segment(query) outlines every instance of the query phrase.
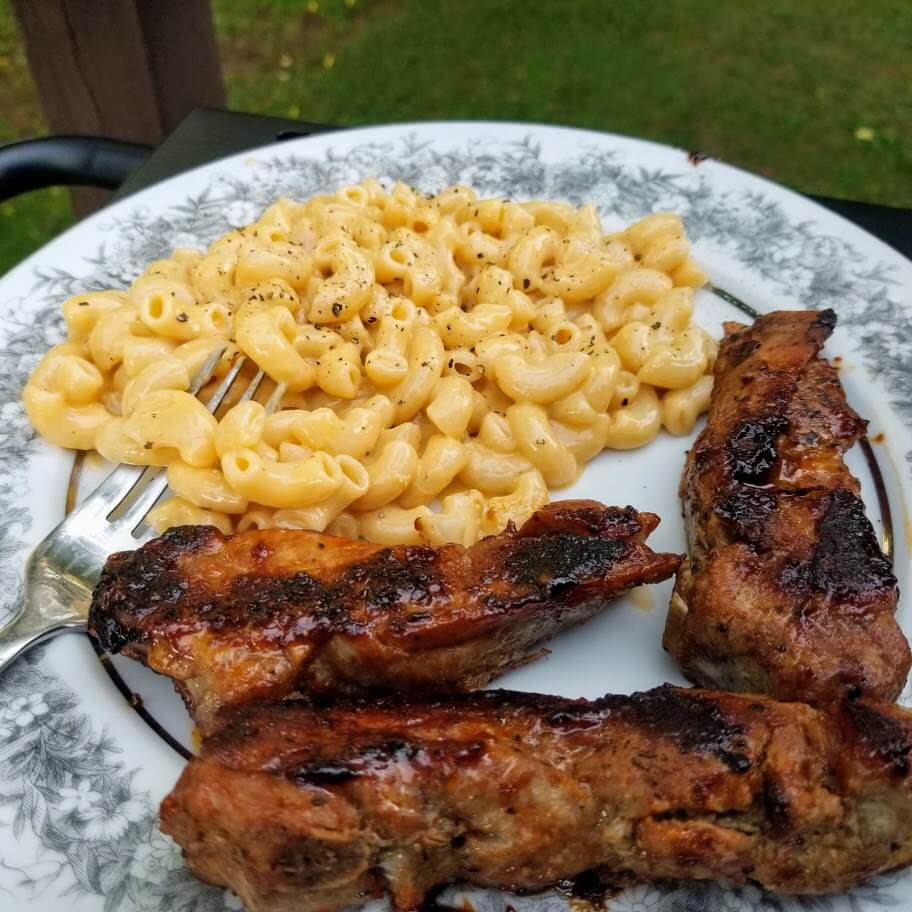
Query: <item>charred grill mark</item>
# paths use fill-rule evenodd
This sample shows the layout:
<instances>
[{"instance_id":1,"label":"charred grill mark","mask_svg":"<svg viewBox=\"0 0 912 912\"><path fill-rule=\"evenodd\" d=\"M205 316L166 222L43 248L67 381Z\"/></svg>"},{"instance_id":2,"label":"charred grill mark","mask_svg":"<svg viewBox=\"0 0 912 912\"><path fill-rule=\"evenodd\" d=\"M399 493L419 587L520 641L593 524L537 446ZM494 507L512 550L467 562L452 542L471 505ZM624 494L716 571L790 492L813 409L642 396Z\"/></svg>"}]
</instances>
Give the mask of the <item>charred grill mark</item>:
<instances>
[{"instance_id":1,"label":"charred grill mark","mask_svg":"<svg viewBox=\"0 0 912 912\"><path fill-rule=\"evenodd\" d=\"M335 581L326 585L303 571L285 578L253 575L239 578L238 607L242 609L246 599L255 610L265 610L271 613L300 613L304 610L327 616L338 626L343 627L360 613L387 613L404 604L425 606L446 592L445 582L434 566L436 554L431 548L405 548L396 550L384 549L368 560L346 568Z\"/></svg>"},{"instance_id":2,"label":"charred grill mark","mask_svg":"<svg viewBox=\"0 0 912 912\"><path fill-rule=\"evenodd\" d=\"M287 616L291 611L299 614L302 609L319 617L331 611L331 591L322 583L304 571L286 577L279 577L257 574L241 574L232 579L227 592L208 604L195 606L195 612L215 629L257 622L257 615Z\"/></svg>"},{"instance_id":3,"label":"charred grill mark","mask_svg":"<svg viewBox=\"0 0 912 912\"><path fill-rule=\"evenodd\" d=\"M429 607L436 598L446 595L446 583L434 566L436 552L428 548L385 549L366 561L348 568L333 583L324 583L304 571L282 577L264 573L239 574L231 579L226 591L214 595L203 583L192 588L186 576L174 568L182 551L167 547L174 537L169 531L164 538L134 552L116 556L107 565L97 588L93 608L93 631L104 648L111 652L121 651L128 643L144 641L148 624L185 623L193 627L205 627L213 631L259 627L265 635L277 637L359 629L372 615L387 616L401 606ZM290 621L306 621L305 628L284 629ZM200 541L210 540L212 536L199 536ZM269 630L262 625L269 620Z\"/></svg>"},{"instance_id":4,"label":"charred grill mark","mask_svg":"<svg viewBox=\"0 0 912 912\"><path fill-rule=\"evenodd\" d=\"M830 498L830 505L820 525L820 538L812 559L810 572L814 586L837 597L862 597L876 595L884 590L894 588L897 582L889 562L880 549L872 526L865 513L863 502L852 492L843 489L833 492Z\"/></svg>"},{"instance_id":5,"label":"charred grill mark","mask_svg":"<svg viewBox=\"0 0 912 912\"><path fill-rule=\"evenodd\" d=\"M847 699L844 708L847 716L863 748L871 759L881 764L898 777L906 777L912 767L912 730L885 711L881 711L876 707L866 701L858 699Z\"/></svg>"},{"instance_id":6,"label":"charred grill mark","mask_svg":"<svg viewBox=\"0 0 912 912\"><path fill-rule=\"evenodd\" d=\"M552 695L496 690L424 698L397 694L335 705L335 710L358 727L362 714L374 724L386 716L392 725L410 724L410 740L397 737L360 746L349 758L333 757L327 775L340 777L339 766L365 772L369 764L387 764L395 759L416 759L407 752L418 749L431 760L448 759L454 762L472 762L487 750L484 741L425 740L419 733L429 724L434 732L449 719L459 719L471 728L474 718L523 731L562 736L619 723L641 728L674 743L682 752L714 756L735 773L745 773L752 767L744 722L730 717L712 694L666 685L652 690L628 695L608 695L595 701L577 700ZM219 734L209 741L209 750L218 754L240 740L259 738L273 725L333 727L333 714L310 703L293 702L257 704L227 710ZM326 762L313 760L289 766L288 777L306 779ZM755 713L763 713L767 705L755 702L748 707Z\"/></svg>"},{"instance_id":7,"label":"charred grill mark","mask_svg":"<svg viewBox=\"0 0 912 912\"><path fill-rule=\"evenodd\" d=\"M786 793L781 782L770 776L766 776L763 783L762 798L764 808L767 817L776 832L781 832L787 830L791 817L791 807Z\"/></svg>"},{"instance_id":8,"label":"charred grill mark","mask_svg":"<svg viewBox=\"0 0 912 912\"><path fill-rule=\"evenodd\" d=\"M292 779L297 785L311 785L326 786L343 784L364 774L362 769L356 769L352 766L329 763L318 763L302 767L298 767L288 772L288 778Z\"/></svg>"},{"instance_id":9,"label":"charred grill mark","mask_svg":"<svg viewBox=\"0 0 912 912\"><path fill-rule=\"evenodd\" d=\"M567 701L548 715L548 724L567 733L596 727L608 719L615 718L646 729L669 739L683 752L713 755L735 773L745 773L751 768L744 726L729 719L718 704L704 695L666 685L656 689L627 696L611 695L588 704Z\"/></svg>"},{"instance_id":10,"label":"charred grill mark","mask_svg":"<svg viewBox=\"0 0 912 912\"><path fill-rule=\"evenodd\" d=\"M748 749L744 726L729 719L717 703L703 696L672 687L666 686L651 691L635 694L628 698L619 698L629 703L628 711L637 723L672 739L683 751L710 754L716 757L735 773L746 773L752 764L746 753Z\"/></svg>"},{"instance_id":11,"label":"charred grill mark","mask_svg":"<svg viewBox=\"0 0 912 912\"><path fill-rule=\"evenodd\" d=\"M625 542L563 533L554 534L531 539L518 539L505 552L502 567L497 569L498 576L516 584L534 587L542 598L553 597L567 588L607 574L612 566L628 555L632 547Z\"/></svg>"},{"instance_id":12,"label":"charred grill mark","mask_svg":"<svg viewBox=\"0 0 912 912\"><path fill-rule=\"evenodd\" d=\"M607 536L613 538L631 538L639 534L643 527L637 510L630 505L625 508L618 508L598 509L594 507L589 509L576 511L577 520L589 536Z\"/></svg>"},{"instance_id":13,"label":"charred grill mark","mask_svg":"<svg viewBox=\"0 0 912 912\"><path fill-rule=\"evenodd\" d=\"M837 318L834 310L828 308L819 312L814 320L810 325L810 330L818 336L819 344L822 344L832 333L836 326Z\"/></svg>"},{"instance_id":14,"label":"charred grill mark","mask_svg":"<svg viewBox=\"0 0 912 912\"><path fill-rule=\"evenodd\" d=\"M521 538L562 532L616 539L630 539L636 537L643 531L644 523L652 518L649 514L641 517L637 510L630 506L623 508L610 507L606 508L594 503L590 505L561 509L560 503L552 505L553 509L544 517L535 516L524 525L518 534Z\"/></svg>"},{"instance_id":15,"label":"charred grill mark","mask_svg":"<svg viewBox=\"0 0 912 912\"><path fill-rule=\"evenodd\" d=\"M121 621L119 611L114 606L116 600L112 598L102 602L97 613L90 614L89 621L89 631L98 641L100 645L106 652L117 653L133 642L142 639L142 633L130 617L126 623Z\"/></svg>"},{"instance_id":16,"label":"charred grill mark","mask_svg":"<svg viewBox=\"0 0 912 912\"><path fill-rule=\"evenodd\" d=\"M448 760L458 765L475 762L484 754L486 746L481 740L464 743L445 740L434 743L424 744L397 738L392 738L377 744L369 744L359 749L351 757L329 760L320 760L293 766L285 772L286 777L300 786L307 785L330 786L343 784L364 776L381 773L389 767L410 764L421 766L436 764Z\"/></svg>"},{"instance_id":17,"label":"charred grill mark","mask_svg":"<svg viewBox=\"0 0 912 912\"><path fill-rule=\"evenodd\" d=\"M205 550L210 546L224 541L224 537L220 531L213 526L199 525L184 525L169 529L155 541L160 545L162 550L169 553L192 554Z\"/></svg>"},{"instance_id":18,"label":"charred grill mark","mask_svg":"<svg viewBox=\"0 0 912 912\"><path fill-rule=\"evenodd\" d=\"M88 622L89 630L107 652L118 653L128 644L142 639L142 620L164 609L173 609L186 595L190 582L175 569L181 555L195 553L223 540L221 533L212 526L181 526L169 530L158 539L137 550L113 555L107 561L94 592Z\"/></svg>"},{"instance_id":19,"label":"charred grill mark","mask_svg":"<svg viewBox=\"0 0 912 912\"><path fill-rule=\"evenodd\" d=\"M405 547L394 550L385 549L366 562L356 564L345 571L332 588L332 597L351 612L366 608L368 612L387 612L402 604L426 606L447 593L446 583L436 568L437 553L433 548Z\"/></svg>"},{"instance_id":20,"label":"charred grill mark","mask_svg":"<svg viewBox=\"0 0 912 912\"><path fill-rule=\"evenodd\" d=\"M735 336L731 336L724 340L720 354L724 359L726 369L731 369L741 364L753 355L761 346L760 342L752 338L744 338L739 334Z\"/></svg>"},{"instance_id":21,"label":"charred grill mark","mask_svg":"<svg viewBox=\"0 0 912 912\"><path fill-rule=\"evenodd\" d=\"M734 492L723 498L714 506L714 513L726 522L735 534L749 542L756 543L762 538L768 521L776 509L777 499L773 493L753 487L740 487Z\"/></svg>"},{"instance_id":22,"label":"charred grill mark","mask_svg":"<svg viewBox=\"0 0 912 912\"><path fill-rule=\"evenodd\" d=\"M421 749L418 745L399 739L390 739L380 744L366 746L350 757L331 761L317 761L294 766L286 771L285 776L299 785L317 785L322 786L339 785L394 764L414 762Z\"/></svg>"},{"instance_id":23,"label":"charred grill mark","mask_svg":"<svg viewBox=\"0 0 912 912\"><path fill-rule=\"evenodd\" d=\"M793 560L785 562L779 575L780 582L786 591L801 593L812 591L821 592L832 598L865 602L874 601L895 587L897 582L890 563L880 549L872 526L865 513L862 501L851 491L838 489L827 496L825 510L818 525L819 537L810 560Z\"/></svg>"},{"instance_id":24,"label":"charred grill mark","mask_svg":"<svg viewBox=\"0 0 912 912\"><path fill-rule=\"evenodd\" d=\"M745 419L739 422L726 444L727 456L730 463L733 475L738 481L758 485L766 484L769 480L769 474L777 459L776 440L788 427L788 420L781 415L769 415L761 417Z\"/></svg>"}]
</instances>

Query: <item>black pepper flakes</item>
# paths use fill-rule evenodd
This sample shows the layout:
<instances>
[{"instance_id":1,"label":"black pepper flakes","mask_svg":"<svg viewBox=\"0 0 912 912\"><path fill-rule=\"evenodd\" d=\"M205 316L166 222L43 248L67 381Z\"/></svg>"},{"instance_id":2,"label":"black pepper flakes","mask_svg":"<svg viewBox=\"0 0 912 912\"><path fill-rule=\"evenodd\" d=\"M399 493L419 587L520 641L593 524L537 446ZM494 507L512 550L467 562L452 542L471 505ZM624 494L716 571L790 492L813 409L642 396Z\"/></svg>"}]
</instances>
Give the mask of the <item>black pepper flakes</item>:
<instances>
[{"instance_id":1,"label":"black pepper flakes","mask_svg":"<svg viewBox=\"0 0 912 912\"><path fill-rule=\"evenodd\" d=\"M188 322L189 318L187 314L183 312L179 312L176 317L176 320L181 323L185 323Z\"/></svg>"}]
</instances>

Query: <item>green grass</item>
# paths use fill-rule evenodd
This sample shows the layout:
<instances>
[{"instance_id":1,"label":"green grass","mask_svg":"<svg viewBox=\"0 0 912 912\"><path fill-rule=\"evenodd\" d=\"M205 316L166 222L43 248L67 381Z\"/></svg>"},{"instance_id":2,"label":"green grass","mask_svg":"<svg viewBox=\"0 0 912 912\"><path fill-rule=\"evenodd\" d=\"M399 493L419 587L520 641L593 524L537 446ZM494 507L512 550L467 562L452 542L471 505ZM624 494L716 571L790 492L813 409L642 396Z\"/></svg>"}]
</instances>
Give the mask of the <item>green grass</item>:
<instances>
[{"instance_id":1,"label":"green grass","mask_svg":"<svg viewBox=\"0 0 912 912\"><path fill-rule=\"evenodd\" d=\"M28 194L0 205L0 275L17 262L64 229L73 220L67 193L59 188ZM0 0L0 143L44 133L44 126L37 97L30 76L22 47L18 39L7 0Z\"/></svg>"},{"instance_id":2,"label":"green grass","mask_svg":"<svg viewBox=\"0 0 912 912\"><path fill-rule=\"evenodd\" d=\"M655 0L651 3L582 0L294 0L212 0L232 108L344 125L444 118L514 119L577 125L650 138L706 152L808 192L912 207L912 5L905 0L750 0ZM0 139L25 134L40 126L33 94L12 38L7 0L0 2L0 68ZM17 200L14 219L0 214L0 271L67 221L61 197Z\"/></svg>"}]
</instances>

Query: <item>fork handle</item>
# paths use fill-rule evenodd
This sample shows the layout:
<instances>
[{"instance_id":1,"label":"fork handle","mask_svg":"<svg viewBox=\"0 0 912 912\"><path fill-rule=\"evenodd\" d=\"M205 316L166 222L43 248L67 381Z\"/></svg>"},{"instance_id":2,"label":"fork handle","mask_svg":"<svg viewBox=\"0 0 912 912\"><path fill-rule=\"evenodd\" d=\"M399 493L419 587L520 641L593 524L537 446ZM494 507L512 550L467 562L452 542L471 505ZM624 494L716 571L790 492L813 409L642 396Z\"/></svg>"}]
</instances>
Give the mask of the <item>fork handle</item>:
<instances>
[{"instance_id":1,"label":"fork handle","mask_svg":"<svg viewBox=\"0 0 912 912\"><path fill-rule=\"evenodd\" d=\"M15 623L7 630L0 633L0 674L17 658L31 648L50 639L63 632L86 632L87 626L85 619L72 619L52 623L42 628L20 629L29 625Z\"/></svg>"}]
</instances>

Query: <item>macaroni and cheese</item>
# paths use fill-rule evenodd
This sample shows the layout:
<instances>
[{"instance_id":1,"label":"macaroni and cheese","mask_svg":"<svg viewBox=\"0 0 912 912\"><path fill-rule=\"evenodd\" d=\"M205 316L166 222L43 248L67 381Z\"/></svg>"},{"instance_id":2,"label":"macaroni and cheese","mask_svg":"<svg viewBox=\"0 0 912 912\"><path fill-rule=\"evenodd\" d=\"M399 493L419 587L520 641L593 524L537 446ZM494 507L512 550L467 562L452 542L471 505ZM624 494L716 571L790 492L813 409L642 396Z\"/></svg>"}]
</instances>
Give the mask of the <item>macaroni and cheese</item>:
<instances>
[{"instance_id":1,"label":"macaroni and cheese","mask_svg":"<svg viewBox=\"0 0 912 912\"><path fill-rule=\"evenodd\" d=\"M384 543L471 543L526 518L548 500L549 491L573 483L585 463L605 448L643 447L661 431L687 435L709 403L716 342L692 322L694 291L706 278L691 258L681 219L672 214L653 214L623 231L605 234L593 207L481 199L461 185L428 197L400 183L387 190L371 179L302 203L280 198L256 223L229 233L202 251L183 249L149 266L128 290L76 294L62 306L69 339L47 352L23 391L28 417L45 439L65 447L96 450L115 461L166 466L171 494L149 517L159 530L178 523L213 523L226 532L271 525L329 531ZM234 392L213 416L189 390L192 376L218 347L224 347L212 388L243 355L246 360ZM245 382L259 369L268 377L250 401L238 401Z\"/></svg>"}]
</instances>

